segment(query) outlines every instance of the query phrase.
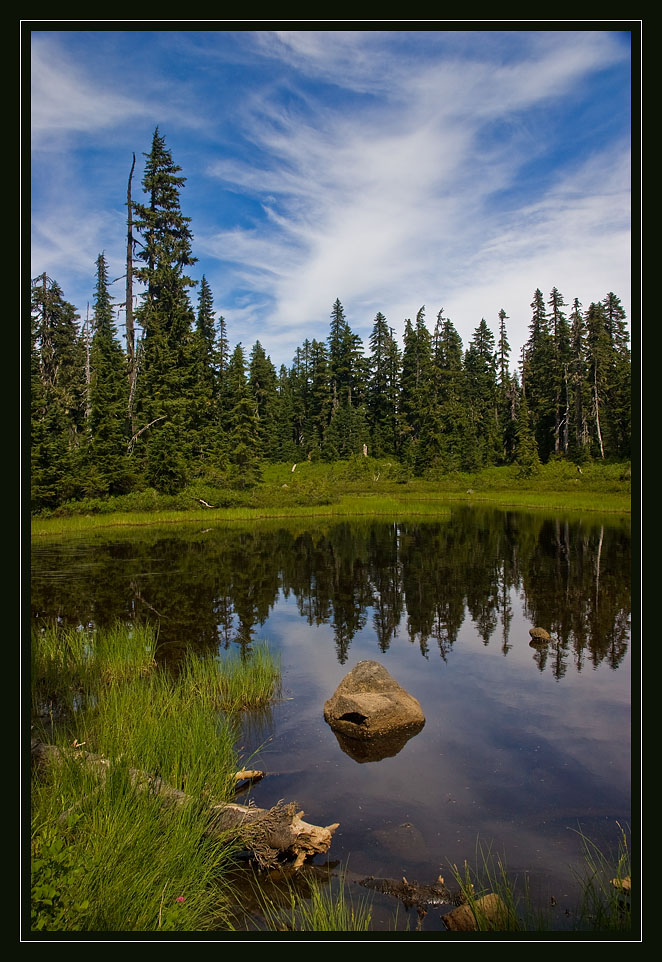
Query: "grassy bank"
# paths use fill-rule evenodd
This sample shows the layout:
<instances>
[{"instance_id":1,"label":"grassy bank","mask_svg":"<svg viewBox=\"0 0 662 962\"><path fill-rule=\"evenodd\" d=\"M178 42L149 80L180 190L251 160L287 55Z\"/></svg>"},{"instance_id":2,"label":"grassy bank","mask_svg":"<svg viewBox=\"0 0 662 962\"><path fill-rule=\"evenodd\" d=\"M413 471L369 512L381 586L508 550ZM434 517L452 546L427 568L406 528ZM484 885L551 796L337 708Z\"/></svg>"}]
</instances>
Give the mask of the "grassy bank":
<instances>
[{"instance_id":1,"label":"grassy bank","mask_svg":"<svg viewBox=\"0 0 662 962\"><path fill-rule=\"evenodd\" d=\"M264 646L249 658L220 660L189 658L175 677L155 667L155 633L149 629L117 628L107 632L64 631L53 627L32 635L32 738L61 748L58 763L34 771L31 786L31 927L32 931L144 932L229 929L233 895L227 878L238 843L232 838L209 838L202 812L209 799L220 802L233 798L234 774L244 764L235 753L237 712L270 702L279 689L279 668ZM131 778L131 768L155 774L190 797L190 802L173 808L149 791L139 790ZM81 763L81 750L110 760L107 777L99 779L96 769Z\"/></svg>"},{"instance_id":2,"label":"grassy bank","mask_svg":"<svg viewBox=\"0 0 662 962\"><path fill-rule=\"evenodd\" d=\"M333 464L313 463L269 465L264 468L262 483L248 491L233 490L200 480L177 495L165 496L151 490L120 497L67 504L46 516L32 518L31 530L34 536L82 531L98 527L178 523L208 524L269 519L330 519L366 516L401 518L444 516L452 503L487 504L504 507L629 514L631 509L630 473L628 464L588 464L580 467L565 461L549 462L535 475L525 478L515 466L486 469L474 474L455 474L426 479L409 479L401 466L385 460L357 459Z\"/></svg>"}]
</instances>

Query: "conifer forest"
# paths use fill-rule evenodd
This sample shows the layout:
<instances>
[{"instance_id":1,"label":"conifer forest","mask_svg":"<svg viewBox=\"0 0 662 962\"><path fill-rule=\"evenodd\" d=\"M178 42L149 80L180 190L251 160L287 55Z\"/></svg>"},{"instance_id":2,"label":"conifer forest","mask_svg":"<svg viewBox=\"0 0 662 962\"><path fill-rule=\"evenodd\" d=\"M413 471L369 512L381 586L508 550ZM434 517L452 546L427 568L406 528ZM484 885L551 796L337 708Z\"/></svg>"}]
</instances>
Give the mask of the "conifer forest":
<instances>
[{"instance_id":1,"label":"conifer forest","mask_svg":"<svg viewBox=\"0 0 662 962\"><path fill-rule=\"evenodd\" d=\"M44 274L31 279L31 510L44 513L68 502L152 489L173 495L199 478L229 488L249 488L259 482L262 465L269 462L334 461L362 454L394 460L412 477L433 478L445 472L478 470L491 465L518 464L526 472L557 457L575 462L629 460L631 428L631 356L626 313L616 292L599 292L588 306L556 289L543 293L533 281L529 335L519 358L511 355L506 307L495 304L493 328L482 318L467 345L442 309L421 307L416 316L406 320L401 344L381 311L374 318L367 352L336 298L315 337L305 338L289 364L276 369L261 343L234 344L225 319L214 310L214 293L204 276L197 283L191 276L195 262L192 225L181 209L180 194L185 180L157 127L144 164L141 195L130 174L128 183L126 263L109 265L103 252L91 253L90 287L96 292L87 317L81 318L55 279ZM110 279L123 273L121 295Z\"/></svg>"}]
</instances>

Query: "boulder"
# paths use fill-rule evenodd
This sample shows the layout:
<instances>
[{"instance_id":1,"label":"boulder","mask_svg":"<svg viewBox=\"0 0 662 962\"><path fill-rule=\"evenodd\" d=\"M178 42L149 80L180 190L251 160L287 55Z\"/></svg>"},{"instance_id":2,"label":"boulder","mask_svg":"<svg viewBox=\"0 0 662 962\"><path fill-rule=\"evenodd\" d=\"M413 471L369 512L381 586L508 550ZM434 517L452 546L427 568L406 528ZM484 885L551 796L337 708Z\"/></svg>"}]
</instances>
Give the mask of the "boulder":
<instances>
[{"instance_id":1,"label":"boulder","mask_svg":"<svg viewBox=\"0 0 662 962\"><path fill-rule=\"evenodd\" d=\"M343 679L333 695L324 705L324 718L336 735L342 749L357 761L373 761L397 753L411 736L420 731L426 722L419 702L396 682L383 666L373 661L361 661Z\"/></svg>"},{"instance_id":2,"label":"boulder","mask_svg":"<svg viewBox=\"0 0 662 962\"><path fill-rule=\"evenodd\" d=\"M529 630L529 633L532 639L532 643L545 644L551 641L551 636L545 629L538 627L534 627Z\"/></svg>"}]
</instances>

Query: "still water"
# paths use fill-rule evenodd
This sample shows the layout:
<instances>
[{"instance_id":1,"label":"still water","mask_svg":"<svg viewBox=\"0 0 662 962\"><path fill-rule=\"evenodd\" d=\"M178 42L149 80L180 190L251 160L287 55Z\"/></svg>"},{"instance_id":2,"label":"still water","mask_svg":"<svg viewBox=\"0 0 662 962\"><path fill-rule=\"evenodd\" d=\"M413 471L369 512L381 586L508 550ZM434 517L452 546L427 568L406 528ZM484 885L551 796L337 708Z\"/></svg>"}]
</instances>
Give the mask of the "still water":
<instances>
[{"instance_id":1,"label":"still water","mask_svg":"<svg viewBox=\"0 0 662 962\"><path fill-rule=\"evenodd\" d=\"M452 881L451 864L476 863L477 844L504 859L511 875L528 878L536 900L552 910L554 926L563 927L564 910L576 907L576 871L582 867L580 831L606 851L616 848L620 827L629 828L631 799L630 706L630 605L631 543L629 519L488 510L460 506L439 522L346 522L313 526L272 522L256 527L186 525L92 535L83 540L39 540L32 546L31 616L75 626L148 621L159 625L159 660L173 663L188 649L223 654L265 640L281 655L284 697L267 715L246 718L240 746L244 760L260 748L259 765L271 774L251 791L258 807L294 799L316 825L340 822L329 856L349 868L351 877L376 876L431 883L439 874ZM393 757L360 764L344 752L323 717L323 705L349 670L364 658L378 661L422 704L426 725ZM545 649L530 646L529 628L543 626L553 638ZM429 912L424 928L441 928L439 913Z\"/></svg>"}]
</instances>

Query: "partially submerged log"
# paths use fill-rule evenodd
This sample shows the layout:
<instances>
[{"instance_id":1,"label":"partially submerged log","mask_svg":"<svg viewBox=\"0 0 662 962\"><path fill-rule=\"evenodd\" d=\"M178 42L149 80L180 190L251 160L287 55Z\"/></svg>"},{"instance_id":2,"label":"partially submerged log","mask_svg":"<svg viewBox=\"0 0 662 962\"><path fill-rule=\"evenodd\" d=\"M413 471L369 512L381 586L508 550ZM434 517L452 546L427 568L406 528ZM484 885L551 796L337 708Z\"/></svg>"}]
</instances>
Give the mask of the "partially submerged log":
<instances>
[{"instance_id":1,"label":"partially submerged log","mask_svg":"<svg viewBox=\"0 0 662 962\"><path fill-rule=\"evenodd\" d=\"M415 907L420 913L427 910L430 906L447 905L459 905L463 898L461 891L452 891L446 886L443 878L439 876L437 880L431 884L422 884L416 881L410 882L403 876L401 880L369 876L358 881L359 885L380 893L392 896L400 900L406 909Z\"/></svg>"},{"instance_id":2,"label":"partially submerged log","mask_svg":"<svg viewBox=\"0 0 662 962\"><path fill-rule=\"evenodd\" d=\"M207 833L212 836L231 835L239 840L261 867L275 866L280 856L294 860L294 868L300 867L307 857L329 851L333 834L340 824L318 826L303 821L304 811L297 811L297 804L279 802L270 809L261 809L254 806L231 803L210 804L207 808ZM158 794L166 806L177 807L195 801L191 796L165 783L161 778L136 769L129 769L130 782L136 789ZM32 765L47 766L57 763L63 756L59 747L32 740ZM110 770L111 761L76 747L72 755L77 761L95 770L102 783ZM265 774L253 771L241 771L234 778L239 781Z\"/></svg>"}]
</instances>

